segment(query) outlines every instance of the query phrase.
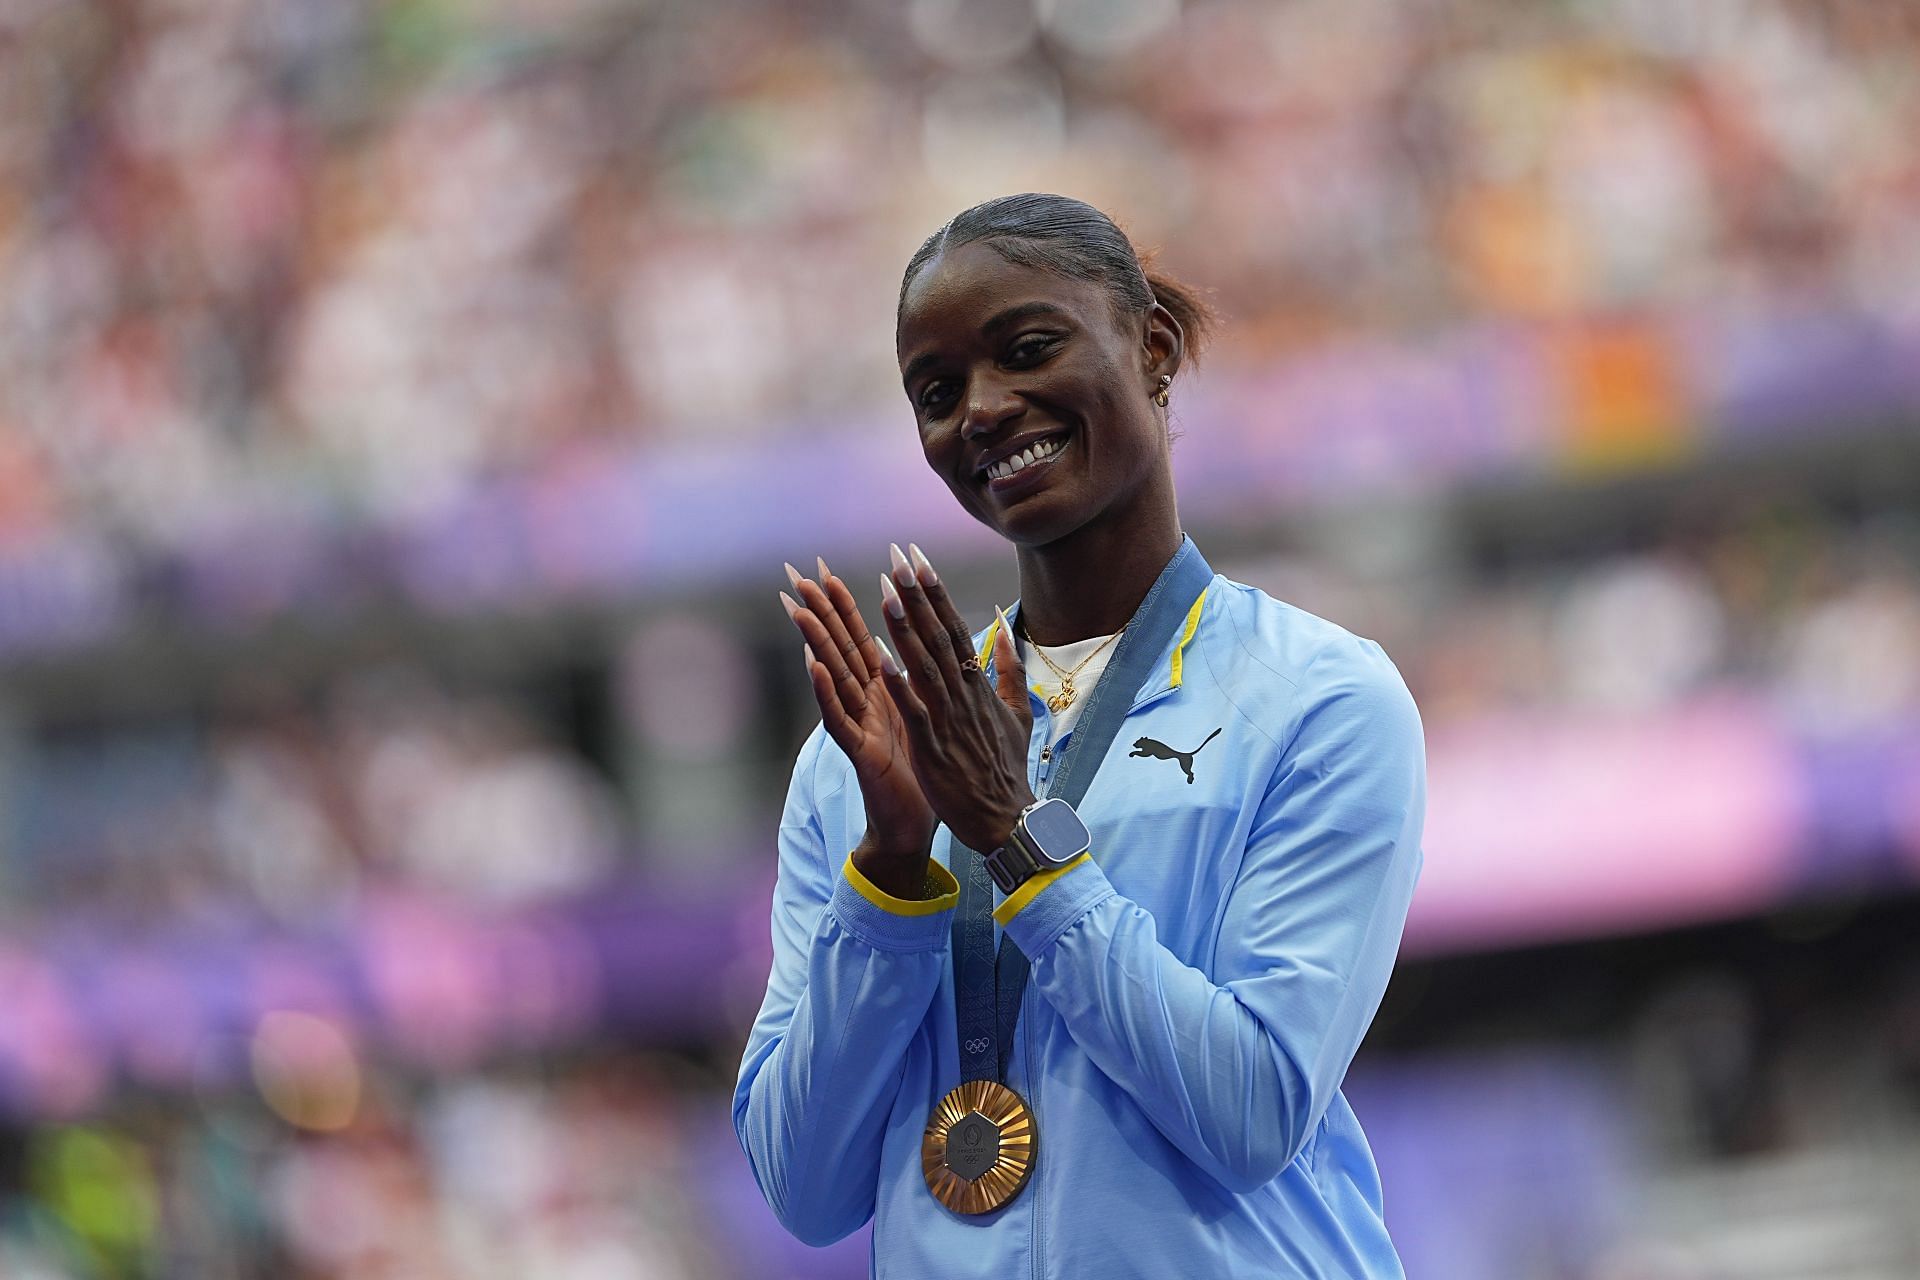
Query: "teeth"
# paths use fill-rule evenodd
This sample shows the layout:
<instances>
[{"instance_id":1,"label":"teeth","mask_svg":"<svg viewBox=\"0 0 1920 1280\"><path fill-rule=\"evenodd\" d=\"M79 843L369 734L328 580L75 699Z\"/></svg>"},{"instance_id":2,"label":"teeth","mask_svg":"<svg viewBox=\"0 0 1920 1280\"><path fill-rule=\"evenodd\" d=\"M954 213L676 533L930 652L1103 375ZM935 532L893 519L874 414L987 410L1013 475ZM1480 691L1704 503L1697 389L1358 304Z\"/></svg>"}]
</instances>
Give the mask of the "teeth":
<instances>
[{"instance_id":1,"label":"teeth","mask_svg":"<svg viewBox=\"0 0 1920 1280\"><path fill-rule=\"evenodd\" d=\"M993 464L987 471L991 479L1003 479L1020 471L1038 461L1049 460L1060 452L1064 445L1064 438L1054 438L1030 446L1017 454Z\"/></svg>"}]
</instances>

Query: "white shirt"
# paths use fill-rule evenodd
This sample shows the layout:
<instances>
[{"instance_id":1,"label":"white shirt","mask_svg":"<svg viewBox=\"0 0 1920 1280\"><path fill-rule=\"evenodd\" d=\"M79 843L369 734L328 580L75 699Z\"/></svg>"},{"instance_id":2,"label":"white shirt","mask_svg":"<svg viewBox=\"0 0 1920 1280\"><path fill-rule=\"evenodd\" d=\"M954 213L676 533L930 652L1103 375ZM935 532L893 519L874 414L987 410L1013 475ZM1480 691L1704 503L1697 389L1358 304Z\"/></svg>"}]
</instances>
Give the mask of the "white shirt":
<instances>
[{"instance_id":1,"label":"white shirt","mask_svg":"<svg viewBox=\"0 0 1920 1280\"><path fill-rule=\"evenodd\" d=\"M1071 672L1099 648L1099 653L1073 675L1074 701L1066 709L1052 715L1047 746L1052 747L1072 728L1089 699L1095 684L1107 665L1118 643L1108 644L1115 633L1057 646L1037 646L1019 637L1020 655L1030 686L1039 688L1043 700L1058 695L1062 681L1034 650L1039 649L1060 670Z\"/></svg>"}]
</instances>

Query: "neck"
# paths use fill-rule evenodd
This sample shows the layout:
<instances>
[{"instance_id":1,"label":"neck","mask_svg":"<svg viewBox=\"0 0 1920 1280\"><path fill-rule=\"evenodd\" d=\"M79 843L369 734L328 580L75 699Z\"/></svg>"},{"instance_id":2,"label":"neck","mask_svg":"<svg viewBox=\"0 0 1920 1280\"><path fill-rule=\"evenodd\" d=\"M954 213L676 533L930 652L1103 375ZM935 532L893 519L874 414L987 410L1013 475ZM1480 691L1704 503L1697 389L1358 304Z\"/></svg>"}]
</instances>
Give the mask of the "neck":
<instances>
[{"instance_id":1,"label":"neck","mask_svg":"<svg viewBox=\"0 0 1920 1280\"><path fill-rule=\"evenodd\" d=\"M1032 642L1052 647L1115 632L1126 625L1161 572L1181 546L1182 535L1176 513L1169 502L1161 519L1139 520L1136 513L1104 519L1044 546L1021 546L1018 550L1022 625Z\"/></svg>"}]
</instances>

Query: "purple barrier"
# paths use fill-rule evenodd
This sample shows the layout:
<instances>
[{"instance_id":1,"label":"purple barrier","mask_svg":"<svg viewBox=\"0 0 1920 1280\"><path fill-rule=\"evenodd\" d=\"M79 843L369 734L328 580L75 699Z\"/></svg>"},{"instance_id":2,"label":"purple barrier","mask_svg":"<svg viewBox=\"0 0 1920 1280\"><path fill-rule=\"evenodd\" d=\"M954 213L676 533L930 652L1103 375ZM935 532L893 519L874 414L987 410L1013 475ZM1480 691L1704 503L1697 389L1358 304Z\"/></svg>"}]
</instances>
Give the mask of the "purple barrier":
<instances>
[{"instance_id":1,"label":"purple barrier","mask_svg":"<svg viewBox=\"0 0 1920 1280\"><path fill-rule=\"evenodd\" d=\"M1580 718L1562 709L1447 725L1430 732L1426 861L1405 936L1411 954L1533 943L1729 918L1767 909L1802 894L1891 887L1920 881L1920 724L1883 725L1842 738L1804 733L1758 699L1718 696L1648 716Z\"/></svg>"},{"instance_id":2,"label":"purple barrier","mask_svg":"<svg viewBox=\"0 0 1920 1280\"><path fill-rule=\"evenodd\" d=\"M1479 945L1520 943L1736 915L1780 900L1793 878L1792 856L1803 834L1813 829L1810 794L1791 741L1754 701L1730 699L1679 708L1657 716L1581 719L1563 709L1526 716L1518 713L1440 727L1429 733L1429 800L1425 863L1406 937L1411 951L1443 951Z\"/></svg>"},{"instance_id":3,"label":"purple barrier","mask_svg":"<svg viewBox=\"0 0 1920 1280\"><path fill-rule=\"evenodd\" d=\"M1425 1280L1466 1280L1525 1275L1583 1276L1603 1274L1602 1261L1632 1225L1632 1198L1644 1165L1627 1088L1590 1057L1547 1050L1504 1050L1404 1061L1359 1058L1342 1087L1365 1131L1379 1167L1386 1219L1407 1274Z\"/></svg>"},{"instance_id":4,"label":"purple barrier","mask_svg":"<svg viewBox=\"0 0 1920 1280\"><path fill-rule=\"evenodd\" d=\"M301 933L240 915L130 928L126 922L65 916L34 938L0 941L0 1108L66 1115L89 1108L119 1081L167 1089L222 1087L246 1081L260 1021L269 1013L291 1011L330 1023L350 1044L422 1069L456 1068L498 1054L574 1042L612 1029L694 1041L731 1034L741 1018L736 1003L755 930L739 898L667 898L640 884L608 884L589 900L518 912L480 913L410 893L378 891L339 924ZM748 960L755 981L765 978L764 960Z\"/></svg>"}]
</instances>

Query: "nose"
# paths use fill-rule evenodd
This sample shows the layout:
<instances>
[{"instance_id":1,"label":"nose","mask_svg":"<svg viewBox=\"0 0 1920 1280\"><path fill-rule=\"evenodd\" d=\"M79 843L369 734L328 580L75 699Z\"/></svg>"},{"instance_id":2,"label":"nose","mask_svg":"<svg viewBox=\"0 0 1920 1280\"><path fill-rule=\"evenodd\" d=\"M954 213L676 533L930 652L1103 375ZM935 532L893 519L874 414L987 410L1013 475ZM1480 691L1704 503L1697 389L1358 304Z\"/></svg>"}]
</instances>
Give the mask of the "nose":
<instances>
[{"instance_id":1,"label":"nose","mask_svg":"<svg viewBox=\"0 0 1920 1280\"><path fill-rule=\"evenodd\" d=\"M969 440L977 436L993 433L1022 412L1024 405L1008 385L990 374L982 374L970 380L967 408L961 424L962 437Z\"/></svg>"}]
</instances>

